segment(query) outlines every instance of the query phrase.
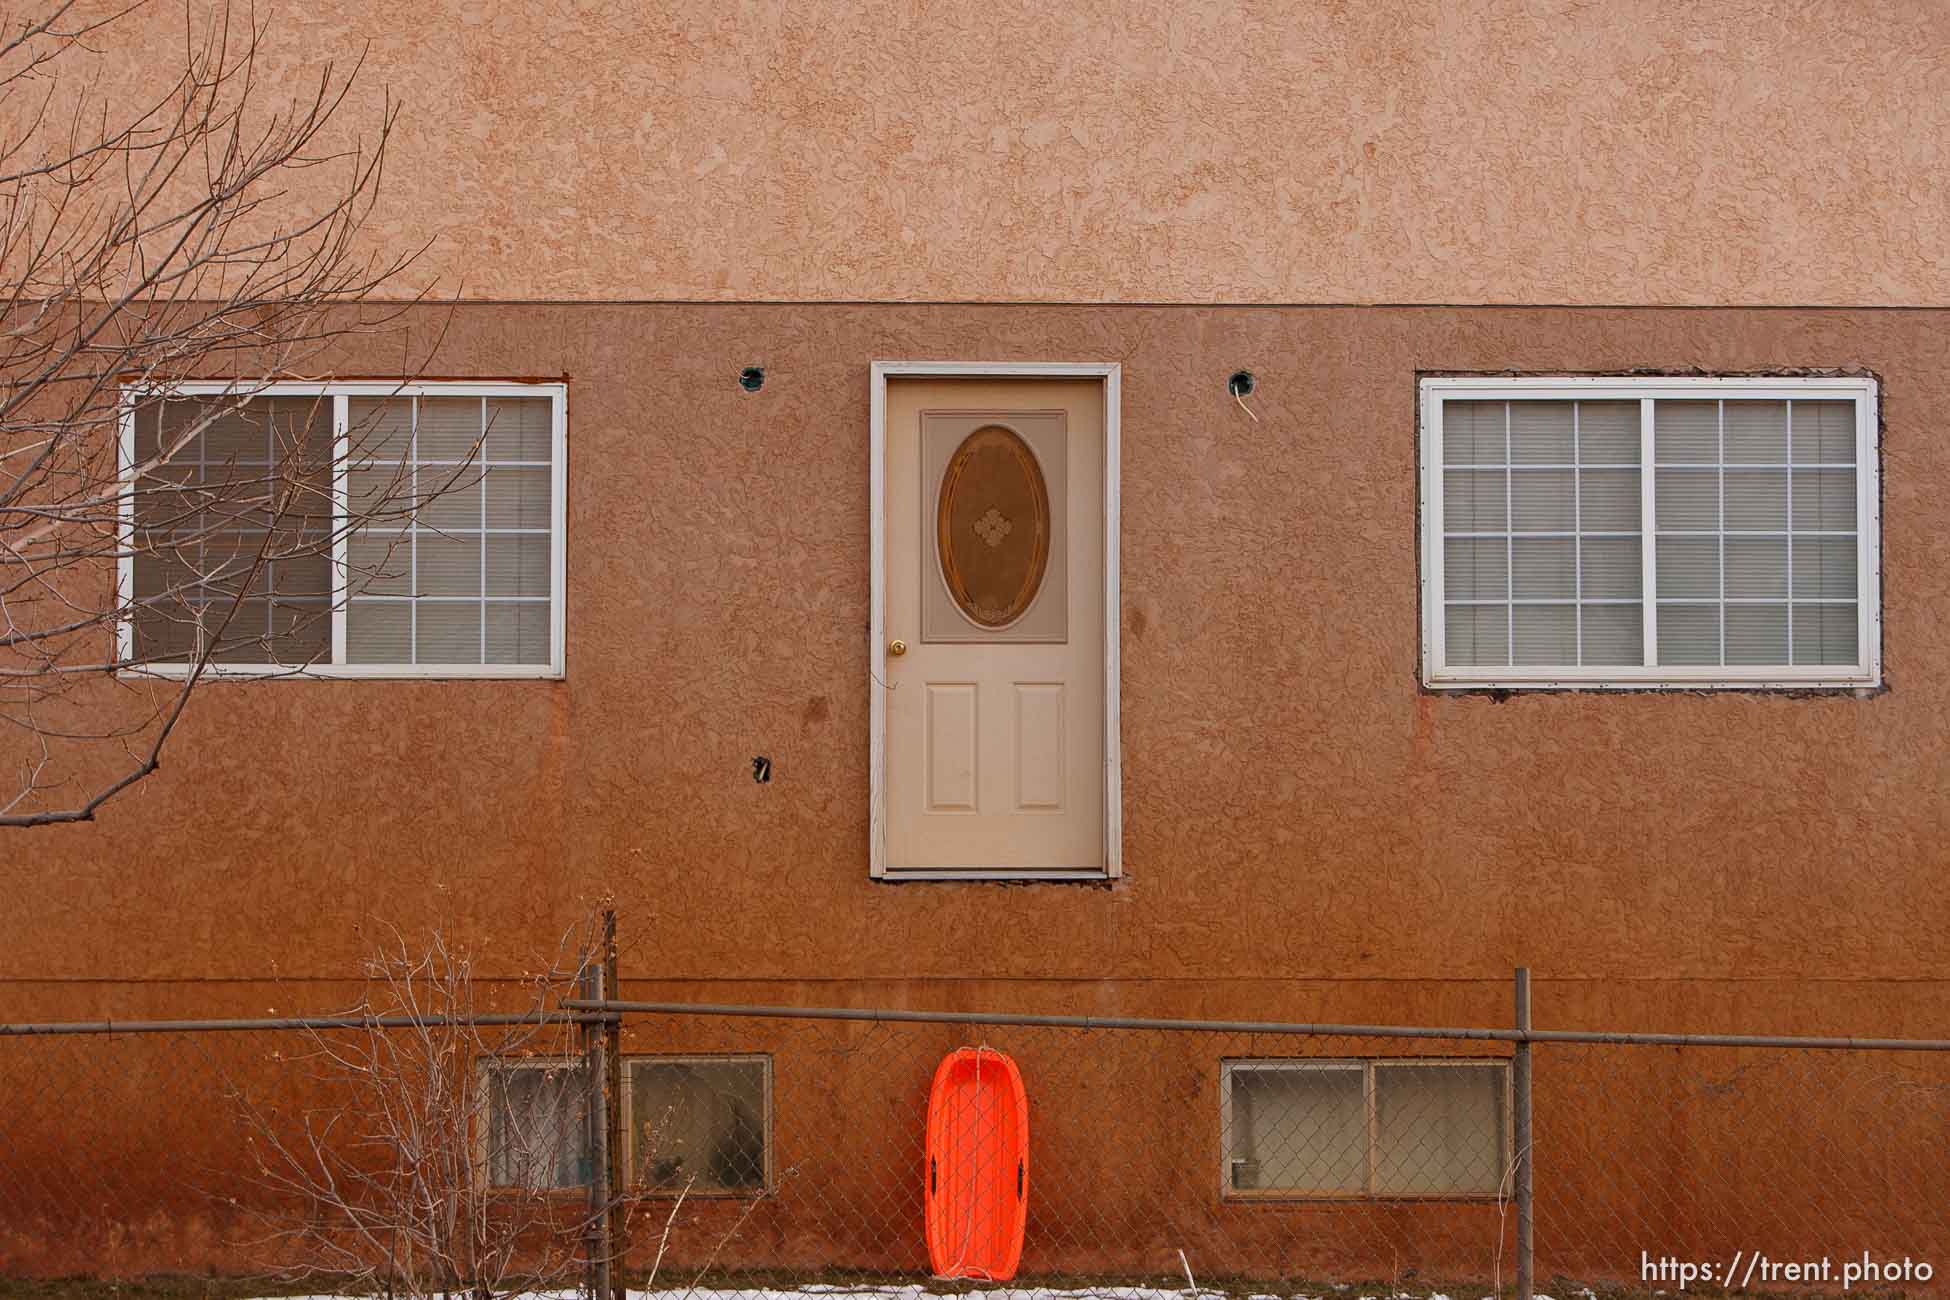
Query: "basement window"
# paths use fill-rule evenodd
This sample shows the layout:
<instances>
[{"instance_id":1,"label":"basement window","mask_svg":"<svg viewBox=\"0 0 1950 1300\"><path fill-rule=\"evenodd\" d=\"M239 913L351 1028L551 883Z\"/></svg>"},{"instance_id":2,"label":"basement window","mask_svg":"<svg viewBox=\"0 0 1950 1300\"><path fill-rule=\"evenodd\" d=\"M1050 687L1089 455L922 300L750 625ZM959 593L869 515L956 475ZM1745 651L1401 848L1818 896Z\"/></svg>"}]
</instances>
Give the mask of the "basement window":
<instances>
[{"instance_id":1,"label":"basement window","mask_svg":"<svg viewBox=\"0 0 1950 1300\"><path fill-rule=\"evenodd\" d=\"M588 1074L579 1064L567 1060L495 1060L482 1063L482 1086L487 1106L484 1166L489 1187L534 1190L582 1189L589 1185L592 1169Z\"/></svg>"},{"instance_id":2,"label":"basement window","mask_svg":"<svg viewBox=\"0 0 1950 1300\"><path fill-rule=\"evenodd\" d=\"M198 667L217 675L485 677L560 676L562 667L565 387L541 384L181 384L160 395L134 390L126 395L122 437L124 550L120 576L127 615L119 628L118 662L131 671L182 677Z\"/></svg>"},{"instance_id":3,"label":"basement window","mask_svg":"<svg viewBox=\"0 0 1950 1300\"><path fill-rule=\"evenodd\" d=\"M767 1056L627 1057L623 1063L627 1167L633 1188L646 1192L737 1195L761 1193L772 1184L771 1063Z\"/></svg>"},{"instance_id":4,"label":"basement window","mask_svg":"<svg viewBox=\"0 0 1950 1300\"><path fill-rule=\"evenodd\" d=\"M1419 1058L1404 1060L1228 1060L1222 1066L1221 1097L1225 1195L1240 1198L1468 1198L1497 1196L1509 1158L1508 1066L1504 1061Z\"/></svg>"},{"instance_id":5,"label":"basement window","mask_svg":"<svg viewBox=\"0 0 1950 1300\"><path fill-rule=\"evenodd\" d=\"M1430 688L1746 688L1873 687L1880 683L1877 391L1874 380L1817 378L1717 379L1428 379L1421 384L1423 679Z\"/></svg>"}]
</instances>

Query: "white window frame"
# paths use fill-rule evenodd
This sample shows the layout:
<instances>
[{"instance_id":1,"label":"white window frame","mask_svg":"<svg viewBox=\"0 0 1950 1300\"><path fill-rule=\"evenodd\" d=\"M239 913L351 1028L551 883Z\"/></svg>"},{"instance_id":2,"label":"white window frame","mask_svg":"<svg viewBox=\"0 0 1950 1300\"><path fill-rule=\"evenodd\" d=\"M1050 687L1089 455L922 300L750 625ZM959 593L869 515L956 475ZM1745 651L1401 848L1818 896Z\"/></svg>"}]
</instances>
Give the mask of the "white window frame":
<instances>
[{"instance_id":1,"label":"white window frame","mask_svg":"<svg viewBox=\"0 0 1950 1300\"><path fill-rule=\"evenodd\" d=\"M1378 1163L1378 1114L1375 1069L1400 1066L1427 1067L1500 1068L1502 1110L1500 1167L1507 1170L1512 1153L1514 1113L1511 1062L1509 1057L1412 1057L1344 1058L1227 1058L1221 1061L1220 1097L1219 1172L1221 1199L1240 1201L1410 1201L1466 1202L1499 1199L1496 1192L1380 1193L1373 1191ZM1365 1188L1361 1191L1279 1188L1240 1189L1233 1186L1233 1078L1241 1070L1251 1073L1314 1071L1360 1072L1362 1080L1365 1121Z\"/></svg>"},{"instance_id":2,"label":"white window frame","mask_svg":"<svg viewBox=\"0 0 1950 1300\"><path fill-rule=\"evenodd\" d=\"M1420 384L1420 523L1422 682L1431 689L1873 689L1881 685L1880 502L1878 384L1867 377L1580 377L1424 378ZM1784 666L1589 666L1529 667L1447 666L1445 642L1442 416L1444 400L1637 401L1641 407L1642 606L1647 661L1656 656L1656 536L1653 407L1655 401L1711 398L1774 401L1853 400L1856 414L1858 660L1854 665Z\"/></svg>"},{"instance_id":3,"label":"white window frame","mask_svg":"<svg viewBox=\"0 0 1950 1300\"><path fill-rule=\"evenodd\" d=\"M560 679L565 673L567 421L567 384L519 382L247 381L183 382L160 389L126 386L121 393L120 464L125 487L133 475L137 407L146 400L212 396L237 398L320 397L331 399L335 447L334 499L342 509L348 498L346 481L351 398L473 397L551 399L551 471L550 660L547 664L438 665L346 663L345 537L339 537L334 546L335 587L331 617L331 661L303 665L208 663L202 676L279 679L361 678ZM134 495L125 489L120 501L121 553L117 574L119 603L126 610L135 590ZM121 676L185 679L193 669L188 663L147 663L123 668ZM124 617L116 627L117 661L125 663L133 657L135 641L133 621Z\"/></svg>"},{"instance_id":4,"label":"white window frame","mask_svg":"<svg viewBox=\"0 0 1950 1300\"><path fill-rule=\"evenodd\" d=\"M758 1065L762 1071L763 1121L763 1160L762 1185L756 1188L633 1188L632 1194L650 1197L740 1199L752 1199L766 1197L775 1189L774 1126L774 1082L772 1056L761 1053L734 1053L726 1054L628 1054L621 1056L623 1133L622 1169L625 1181L633 1179L637 1163L636 1140L637 1128L634 1104L634 1065L643 1064L720 1066L727 1065Z\"/></svg>"}]
</instances>

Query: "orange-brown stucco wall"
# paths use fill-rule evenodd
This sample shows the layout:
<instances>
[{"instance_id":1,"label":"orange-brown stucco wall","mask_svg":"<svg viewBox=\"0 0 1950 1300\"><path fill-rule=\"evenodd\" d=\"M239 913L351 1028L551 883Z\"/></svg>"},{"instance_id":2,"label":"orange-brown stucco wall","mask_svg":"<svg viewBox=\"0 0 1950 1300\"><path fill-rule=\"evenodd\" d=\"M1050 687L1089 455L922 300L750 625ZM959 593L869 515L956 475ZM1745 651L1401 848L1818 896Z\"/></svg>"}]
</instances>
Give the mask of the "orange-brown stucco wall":
<instances>
[{"instance_id":1,"label":"orange-brown stucco wall","mask_svg":"<svg viewBox=\"0 0 1950 1300\"><path fill-rule=\"evenodd\" d=\"M490 939L510 965L605 896L623 912L635 978L749 991L863 981L897 1001L925 983L966 981L992 1004L1062 986L1098 1013L1143 1006L1333 1019L1328 997L1265 991L1371 983L1376 990L1503 980L1518 963L1559 981L1670 982L1705 989L1783 980L1796 992L1746 1008L1802 1029L1915 1032L1905 990L1948 977L1950 558L1940 502L1950 479L1950 313L1890 311L722 306L467 306L416 321L447 332L435 369L455 376L565 375L570 387L565 681L215 681L202 687L159 772L105 809L100 823L0 840L6 896L0 979L47 981L306 980L353 975L366 918ZM1873 371L1883 381L1883 637L1889 690L1872 697L1762 693L1427 695L1418 686L1415 379L1422 370L1619 371L1642 367L1732 371L1829 366ZM1122 363L1122 659L1124 879L1109 887L877 884L868 879L868 365L891 358L1115 360ZM1364 993L1363 1015L1476 1016L1480 1008ZM1714 995L1662 1027L1728 1028L1744 1016L1740 997ZM341 370L373 374L398 358L395 338L350 346ZM1255 422L1226 395L1226 375L1245 366L1260 376ZM757 395L735 382L748 363L768 369ZM772 757L772 782L754 784L751 757Z\"/></svg>"},{"instance_id":2,"label":"orange-brown stucco wall","mask_svg":"<svg viewBox=\"0 0 1950 1300\"><path fill-rule=\"evenodd\" d=\"M339 127L372 135L388 95L402 113L369 237L390 254L431 244L402 284L480 298L1823 304L1949 304L1950 49L1937 3L1641 0L1595 5L1552 0L1089 1L956 3L682 0L673 3L318 0L277 10L262 58L268 86L300 88L326 63L365 62ZM182 43L182 9L163 4L101 36L104 85L147 85ZM294 177L300 197L322 179Z\"/></svg>"},{"instance_id":3,"label":"orange-brown stucco wall","mask_svg":"<svg viewBox=\"0 0 1950 1300\"><path fill-rule=\"evenodd\" d=\"M1508 1024L1511 967L1535 969L1540 1026L1941 1036L1950 999L1944 735L1950 732L1950 550L1940 501L1950 480L1950 313L1932 311L763 305L467 305L408 317L415 341L445 331L432 371L455 377L564 376L569 386L566 678L557 682L215 681L201 688L158 773L106 807L99 823L0 838L0 994L10 1020L266 1015L343 1007L379 921L475 951L483 978L515 976L603 899L619 910L624 994L643 998L1414 1024ZM1802 366L1871 371L1882 381L1884 691L1875 695L1750 693L1429 695L1417 678L1416 378L1419 371L1761 371ZM1122 364L1123 879L1110 886L876 884L868 879L868 377L874 358L1111 360ZM1877 1242L1949 1193L1936 1163L1837 1208L1751 1194L1788 1176L1741 1156L1737 1135L1882 1143L1850 1169L1912 1168L1936 1150L1930 1133L1874 1128L1837 1105L1885 1102L1847 1062L1753 1075L1708 1107L1728 1062L1559 1051L1539 1085L1543 1266L1587 1277L1629 1271L1640 1250ZM1215 1199L1217 1055L1276 1054L1285 1043L1215 1039L1144 1057L1094 1111L1071 1104L1127 1045L1050 1039L1020 1049L1039 1089L1049 1186L1128 1153L1133 1114L1156 1128L1130 1184L1256 1262L1387 1277L1378 1241L1420 1241L1429 1261L1491 1229L1488 1209L1368 1207L1390 1227L1311 1231L1308 1206L1249 1213ZM626 1041L633 1050L776 1051L781 1159L830 1160L842 1124L864 1154L822 1197L857 1197L879 1233L913 1141L911 1106L948 1031L884 1034L840 1068L821 1030L703 1020ZM47 1130L51 1151L162 1150L193 1110L142 1118L205 1085L202 1046L127 1077L113 1061L147 1058L143 1040L15 1040L16 1096L45 1115L51 1086L92 1087L88 1137ZM7 1245L21 1269L238 1266L237 1227L166 1193L109 1255L32 1228ZM769 1207L739 1264L834 1262L827 1220ZM1046 1216L1038 1268L1128 1267L1105 1242ZM338 372L381 374L408 349L390 334L347 343ZM844 1263L910 1266L911 1239L867 1235ZM1259 376L1252 420L1225 392L1240 367ZM1283 1232L1330 1253L1302 1261L1278 1254ZM768 371L756 395L736 383L753 363ZM774 759L770 784L753 783L752 755Z\"/></svg>"}]
</instances>

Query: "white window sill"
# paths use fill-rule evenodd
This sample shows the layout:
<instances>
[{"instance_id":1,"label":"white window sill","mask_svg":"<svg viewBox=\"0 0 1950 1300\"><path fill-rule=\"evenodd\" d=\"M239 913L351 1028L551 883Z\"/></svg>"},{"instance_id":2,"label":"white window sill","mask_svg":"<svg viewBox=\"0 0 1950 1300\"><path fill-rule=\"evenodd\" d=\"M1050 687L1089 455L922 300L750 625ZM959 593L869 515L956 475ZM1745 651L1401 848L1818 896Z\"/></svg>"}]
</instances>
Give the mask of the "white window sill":
<instances>
[{"instance_id":1,"label":"white window sill","mask_svg":"<svg viewBox=\"0 0 1950 1300\"><path fill-rule=\"evenodd\" d=\"M1767 691L1834 690L1875 691L1882 687L1879 675L1860 672L1797 672L1785 669L1760 669L1751 674L1730 674L1723 669L1711 676L1678 676L1669 671L1634 673L1627 670L1604 672L1548 671L1492 676L1472 676L1463 671L1425 676L1423 685L1434 691L1552 690L1629 691Z\"/></svg>"},{"instance_id":2,"label":"white window sill","mask_svg":"<svg viewBox=\"0 0 1950 1300\"><path fill-rule=\"evenodd\" d=\"M202 679L235 679L274 681L297 680L508 680L563 679L566 673L554 665L275 665L209 664L203 669ZM121 679L150 679L185 680L192 674L190 665L164 664L125 669L117 674Z\"/></svg>"}]
</instances>

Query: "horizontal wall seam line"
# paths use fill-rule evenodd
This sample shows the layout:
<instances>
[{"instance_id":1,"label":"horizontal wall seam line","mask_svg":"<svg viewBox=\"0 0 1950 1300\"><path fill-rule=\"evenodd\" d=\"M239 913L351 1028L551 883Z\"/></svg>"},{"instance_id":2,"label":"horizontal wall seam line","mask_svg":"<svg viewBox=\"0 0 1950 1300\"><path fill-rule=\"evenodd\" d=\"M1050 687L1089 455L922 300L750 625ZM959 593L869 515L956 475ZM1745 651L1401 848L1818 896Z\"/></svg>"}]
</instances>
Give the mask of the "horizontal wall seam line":
<instances>
[{"instance_id":1,"label":"horizontal wall seam line","mask_svg":"<svg viewBox=\"0 0 1950 1300\"><path fill-rule=\"evenodd\" d=\"M1301 975L1142 976L900 975L839 977L778 975L704 976L630 973L626 970L619 976L623 983L724 985L745 984L863 985L872 984L1006 984L1168 985L1194 987L1227 984L1260 984L1507 985L1511 976L1357 976ZM1533 984L1654 985L1728 984L1841 985L1950 985L1950 976L1808 976L1786 975L1605 976L1599 975L1545 976L1533 974ZM0 986L154 986L363 984L364 976L304 976L140 977L87 976L83 977L0 976ZM517 975L476 975L475 983L516 984L529 982Z\"/></svg>"},{"instance_id":2,"label":"horizontal wall seam line","mask_svg":"<svg viewBox=\"0 0 1950 1300\"><path fill-rule=\"evenodd\" d=\"M1121 300L889 299L538 298L368 299L364 301L375 306L472 307L621 307L625 306L742 307L875 307L1078 308L1082 307L1274 310L1316 309L1331 310L1449 311L1458 310L1530 311L1539 310L1634 311L1950 312L1950 304L1867 303L1845 304L1716 303L1432 302Z\"/></svg>"}]
</instances>

